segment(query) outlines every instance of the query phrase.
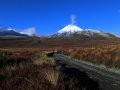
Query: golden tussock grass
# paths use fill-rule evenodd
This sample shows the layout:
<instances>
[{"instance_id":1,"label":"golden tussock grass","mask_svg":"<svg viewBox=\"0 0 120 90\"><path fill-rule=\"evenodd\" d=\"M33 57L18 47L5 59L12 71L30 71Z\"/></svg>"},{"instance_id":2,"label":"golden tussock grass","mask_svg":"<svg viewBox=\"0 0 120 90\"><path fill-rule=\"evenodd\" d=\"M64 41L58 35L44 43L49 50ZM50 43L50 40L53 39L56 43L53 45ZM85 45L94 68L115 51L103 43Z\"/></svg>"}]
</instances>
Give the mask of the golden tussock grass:
<instances>
[{"instance_id":1,"label":"golden tussock grass","mask_svg":"<svg viewBox=\"0 0 120 90\"><path fill-rule=\"evenodd\" d=\"M19 50L14 50L11 52L10 50L6 51L0 51L3 52L7 52L5 56L6 59L1 60L3 61L5 60L4 66L0 67L0 90L66 90L66 87L70 88L67 90L79 90L79 88L77 85L77 84L76 80L72 80L72 79L64 81L62 81L67 75L63 78L64 75L61 73L63 73L61 69L61 71L56 69L56 64L55 60L51 57L47 57L46 54L47 53L49 53L45 51L25 50L22 51L21 49ZM80 90L82 90L81 88Z\"/></svg>"},{"instance_id":2,"label":"golden tussock grass","mask_svg":"<svg viewBox=\"0 0 120 90\"><path fill-rule=\"evenodd\" d=\"M43 77L51 83L52 85L57 86L58 81L60 78L61 72L52 67L49 67L44 69L43 68L42 73Z\"/></svg>"},{"instance_id":3,"label":"golden tussock grass","mask_svg":"<svg viewBox=\"0 0 120 90\"><path fill-rule=\"evenodd\" d=\"M78 47L71 49L67 48L69 49L62 49L63 51L64 52L68 55L70 55L70 57L78 59L85 60L95 63L99 64L103 64L109 67L113 67L120 68L120 45L116 44L118 45L107 45L96 47L98 46L94 47Z\"/></svg>"},{"instance_id":4,"label":"golden tussock grass","mask_svg":"<svg viewBox=\"0 0 120 90\"><path fill-rule=\"evenodd\" d=\"M33 61L34 64L39 65L45 65L43 64L48 65L54 66L55 64L56 66L56 61L53 59L55 58L47 57L45 53L43 53L38 55L37 55L35 59Z\"/></svg>"}]
</instances>

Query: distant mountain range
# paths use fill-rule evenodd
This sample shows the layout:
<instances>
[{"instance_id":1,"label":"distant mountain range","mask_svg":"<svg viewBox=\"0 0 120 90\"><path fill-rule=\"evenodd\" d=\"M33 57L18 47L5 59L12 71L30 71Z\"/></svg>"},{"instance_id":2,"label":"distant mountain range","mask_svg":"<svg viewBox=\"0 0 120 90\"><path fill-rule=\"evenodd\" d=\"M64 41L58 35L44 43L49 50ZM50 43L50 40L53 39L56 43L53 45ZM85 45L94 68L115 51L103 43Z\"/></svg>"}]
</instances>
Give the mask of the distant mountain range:
<instances>
[{"instance_id":1,"label":"distant mountain range","mask_svg":"<svg viewBox=\"0 0 120 90\"><path fill-rule=\"evenodd\" d=\"M71 38L73 41L74 37L76 39L82 40L97 39L113 38L118 38L118 37L110 33L107 33L99 30L87 29L83 30L85 29L82 29L76 25L74 24L70 24L64 27L64 28L60 30L56 33L49 37L52 38ZM22 32L17 32L17 30L10 28L0 25L0 37L25 37L29 36L29 35L21 33Z\"/></svg>"},{"instance_id":2,"label":"distant mountain range","mask_svg":"<svg viewBox=\"0 0 120 90\"><path fill-rule=\"evenodd\" d=\"M4 31L0 32L0 36L1 36L4 37L2 36L7 37L25 37L29 35L19 33L13 30L8 30L10 31Z\"/></svg>"},{"instance_id":3,"label":"distant mountain range","mask_svg":"<svg viewBox=\"0 0 120 90\"><path fill-rule=\"evenodd\" d=\"M25 34L21 34L20 32L18 32L14 29L10 28L0 25L0 37L24 37L29 36Z\"/></svg>"},{"instance_id":4,"label":"distant mountain range","mask_svg":"<svg viewBox=\"0 0 120 90\"><path fill-rule=\"evenodd\" d=\"M26 35L28 34L23 34L14 29L6 27L0 25L0 47L52 47L50 48L54 47L56 48L59 47L78 47L83 46L85 47L90 46L94 46L98 45L97 46L113 44L120 44L120 38L110 33L107 33L99 30L87 29L82 29L76 25L74 24L69 24L71 25L67 25L67 26L60 30L56 33L50 36L46 37L39 37L34 35L32 36Z\"/></svg>"}]
</instances>

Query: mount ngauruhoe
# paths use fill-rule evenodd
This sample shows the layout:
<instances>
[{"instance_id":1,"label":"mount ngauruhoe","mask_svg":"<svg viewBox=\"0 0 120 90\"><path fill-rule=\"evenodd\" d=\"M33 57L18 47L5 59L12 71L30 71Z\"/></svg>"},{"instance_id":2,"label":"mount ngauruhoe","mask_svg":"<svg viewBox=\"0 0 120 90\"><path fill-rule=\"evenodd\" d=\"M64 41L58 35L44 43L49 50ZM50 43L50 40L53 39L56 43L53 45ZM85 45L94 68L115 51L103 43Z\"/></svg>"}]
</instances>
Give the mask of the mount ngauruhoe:
<instances>
[{"instance_id":1,"label":"mount ngauruhoe","mask_svg":"<svg viewBox=\"0 0 120 90\"><path fill-rule=\"evenodd\" d=\"M53 38L57 37L61 38L59 37L64 38L71 38L69 37L76 38L74 37L79 38L118 38L116 36L110 33L107 33L99 30L87 29L82 29L76 25L72 24L68 25L62 29L57 32L56 34L52 35L52 37L55 37Z\"/></svg>"}]
</instances>

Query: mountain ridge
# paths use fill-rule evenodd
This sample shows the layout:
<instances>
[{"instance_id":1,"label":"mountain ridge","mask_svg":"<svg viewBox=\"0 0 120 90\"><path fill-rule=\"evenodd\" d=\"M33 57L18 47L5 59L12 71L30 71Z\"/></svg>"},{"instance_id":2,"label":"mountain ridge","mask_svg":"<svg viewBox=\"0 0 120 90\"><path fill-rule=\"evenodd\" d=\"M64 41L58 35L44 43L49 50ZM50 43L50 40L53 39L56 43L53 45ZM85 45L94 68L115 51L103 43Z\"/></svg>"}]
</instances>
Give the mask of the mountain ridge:
<instances>
[{"instance_id":1,"label":"mountain ridge","mask_svg":"<svg viewBox=\"0 0 120 90\"><path fill-rule=\"evenodd\" d=\"M23 34L22 34L18 32L14 29L0 25L0 37L27 37L29 35Z\"/></svg>"},{"instance_id":2,"label":"mountain ridge","mask_svg":"<svg viewBox=\"0 0 120 90\"><path fill-rule=\"evenodd\" d=\"M7 30L9 31L4 31L0 32L0 36L9 37L18 37L27 36L29 35L21 34L20 33L13 30Z\"/></svg>"},{"instance_id":3,"label":"mountain ridge","mask_svg":"<svg viewBox=\"0 0 120 90\"><path fill-rule=\"evenodd\" d=\"M66 26L60 30L56 33L51 36L52 37L59 37L64 38L62 37L66 38L71 37L75 36L73 37L80 36L81 37L82 36L90 38L91 37L100 37L104 38L102 37L107 38L116 38L118 37L113 34L106 32L104 32L100 30L87 29L83 29L74 24L70 24Z\"/></svg>"}]
</instances>

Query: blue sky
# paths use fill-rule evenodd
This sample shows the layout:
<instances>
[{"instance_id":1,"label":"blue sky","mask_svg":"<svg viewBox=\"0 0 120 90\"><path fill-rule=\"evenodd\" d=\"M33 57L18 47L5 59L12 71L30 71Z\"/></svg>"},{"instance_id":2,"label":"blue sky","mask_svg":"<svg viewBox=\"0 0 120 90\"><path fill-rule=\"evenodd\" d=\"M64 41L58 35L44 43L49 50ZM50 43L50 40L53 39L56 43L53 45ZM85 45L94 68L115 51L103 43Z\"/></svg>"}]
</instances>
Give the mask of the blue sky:
<instances>
[{"instance_id":1,"label":"blue sky","mask_svg":"<svg viewBox=\"0 0 120 90\"><path fill-rule=\"evenodd\" d=\"M16 29L21 30L29 28L36 28L36 33L39 35L48 35L52 34L56 32L60 29L69 24L70 24L70 17L71 15L75 15L76 17L76 24L82 28L85 29L96 29L101 30L107 32L111 32L115 34L120 35L120 0L0 0L0 25L2 25L15 28Z\"/></svg>"}]
</instances>

